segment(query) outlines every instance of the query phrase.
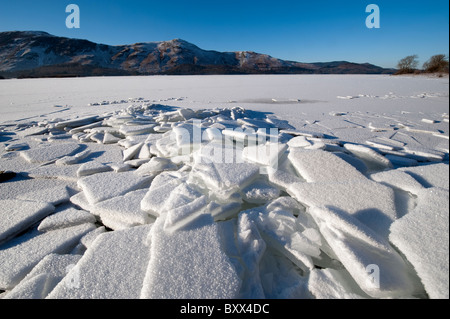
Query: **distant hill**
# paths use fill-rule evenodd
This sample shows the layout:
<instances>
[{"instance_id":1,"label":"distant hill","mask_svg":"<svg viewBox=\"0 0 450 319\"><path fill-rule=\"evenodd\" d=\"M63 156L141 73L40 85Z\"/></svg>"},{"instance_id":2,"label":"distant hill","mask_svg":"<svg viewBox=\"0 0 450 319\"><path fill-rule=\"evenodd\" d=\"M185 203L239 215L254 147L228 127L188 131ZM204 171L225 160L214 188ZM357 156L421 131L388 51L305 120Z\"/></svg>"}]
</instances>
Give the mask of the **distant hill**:
<instances>
[{"instance_id":1,"label":"distant hill","mask_svg":"<svg viewBox=\"0 0 450 319\"><path fill-rule=\"evenodd\" d=\"M94 43L86 40L57 37L41 31L14 31L0 33L0 77L64 77L87 76L142 75L157 75L161 74L182 75L205 74L392 74L395 70L382 68L368 63L360 64L343 61L320 63L305 63L281 60L268 55L248 51L230 52L209 51L201 49L195 45L181 39L159 42L138 43L127 45L114 46Z\"/></svg>"}]
</instances>

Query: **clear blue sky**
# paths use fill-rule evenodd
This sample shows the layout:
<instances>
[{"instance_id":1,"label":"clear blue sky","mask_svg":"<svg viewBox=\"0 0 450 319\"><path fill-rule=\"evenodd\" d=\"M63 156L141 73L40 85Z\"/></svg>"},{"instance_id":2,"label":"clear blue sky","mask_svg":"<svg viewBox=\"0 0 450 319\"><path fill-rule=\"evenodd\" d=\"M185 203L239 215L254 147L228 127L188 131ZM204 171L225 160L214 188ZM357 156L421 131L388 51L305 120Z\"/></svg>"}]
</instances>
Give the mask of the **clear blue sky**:
<instances>
[{"instance_id":1,"label":"clear blue sky","mask_svg":"<svg viewBox=\"0 0 450 319\"><path fill-rule=\"evenodd\" d=\"M204 49L222 51L252 51L268 54L278 58L303 62L323 62L344 60L361 63L367 62L386 67L395 67L398 61L408 55L417 54L421 64L434 54L449 54L449 6L447 0L351 0L347 1L327 0L292 1L242 0L167 0L126 0L1 0L0 5L0 31L27 30L45 31L55 35L85 39L95 42L113 45L169 40L179 38L189 41ZM65 22L67 15L65 7L72 2L80 7L81 29L66 29ZM368 29L364 23L368 15L365 11L366 6L373 3L380 7L381 29Z\"/></svg>"}]
</instances>

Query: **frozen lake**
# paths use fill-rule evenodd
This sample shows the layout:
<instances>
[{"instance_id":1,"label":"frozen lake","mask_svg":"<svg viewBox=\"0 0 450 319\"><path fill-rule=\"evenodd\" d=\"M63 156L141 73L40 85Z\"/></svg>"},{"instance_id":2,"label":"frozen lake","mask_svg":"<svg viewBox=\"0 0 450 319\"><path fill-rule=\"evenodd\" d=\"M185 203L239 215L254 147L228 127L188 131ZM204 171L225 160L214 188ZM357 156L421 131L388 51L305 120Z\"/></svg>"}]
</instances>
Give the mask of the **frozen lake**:
<instances>
[{"instance_id":1,"label":"frozen lake","mask_svg":"<svg viewBox=\"0 0 450 319\"><path fill-rule=\"evenodd\" d=\"M0 298L156 298L194 299L213 298L308 298L448 298L449 274L449 79L422 76L352 75L237 75L233 76L174 76L1 80L0 88Z\"/></svg>"},{"instance_id":2,"label":"frozen lake","mask_svg":"<svg viewBox=\"0 0 450 319\"><path fill-rule=\"evenodd\" d=\"M437 113L445 112L448 99L449 79L378 75L222 75L220 76L170 76L43 79L5 80L0 82L0 111L2 121L16 121L22 118L32 118L46 116L52 113L62 117L69 117L83 113L95 113L99 110L121 109L123 105L116 105L92 109L86 106L90 103L96 103L104 101L118 101L141 97L153 101L161 101L161 104L185 107L196 109L203 108L226 107L240 105L246 108L277 113L288 116L290 120L305 117L303 113L318 115L332 111L365 111L382 113L386 112L397 113L403 111ZM337 97L356 97L360 95L366 96L355 100L344 100ZM62 110L69 106L69 111L61 111L53 105L60 105ZM433 97L424 100L416 99L421 97ZM300 99L302 103L292 103Z\"/></svg>"}]
</instances>

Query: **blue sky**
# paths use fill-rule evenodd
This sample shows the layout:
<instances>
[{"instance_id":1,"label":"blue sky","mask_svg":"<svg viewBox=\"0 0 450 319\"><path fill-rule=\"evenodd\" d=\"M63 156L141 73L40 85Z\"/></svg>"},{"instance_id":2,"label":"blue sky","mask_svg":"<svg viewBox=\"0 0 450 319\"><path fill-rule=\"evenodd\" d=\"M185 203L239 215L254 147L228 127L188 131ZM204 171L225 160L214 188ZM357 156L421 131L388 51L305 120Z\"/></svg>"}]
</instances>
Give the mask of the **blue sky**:
<instances>
[{"instance_id":1,"label":"blue sky","mask_svg":"<svg viewBox=\"0 0 450 319\"><path fill-rule=\"evenodd\" d=\"M421 64L435 54L449 54L449 5L447 0L350 0L346 1L324 0L295 1L279 0L275 1L233 0L222 1L212 0L171 0L167 1L123 0L16 0L0 2L0 31L27 30L45 31L55 35L85 39L95 42L113 45L169 40L179 38L189 41L204 49L222 51L252 51L268 54L278 58L303 62L323 62L344 60L361 63L367 62L386 67L395 67L398 61L408 55L417 54ZM80 29L66 29L65 20L68 15L65 11L66 6L73 3L80 7ZM381 26L377 29L367 29L365 22L368 15L365 11L367 4L379 5Z\"/></svg>"}]
</instances>

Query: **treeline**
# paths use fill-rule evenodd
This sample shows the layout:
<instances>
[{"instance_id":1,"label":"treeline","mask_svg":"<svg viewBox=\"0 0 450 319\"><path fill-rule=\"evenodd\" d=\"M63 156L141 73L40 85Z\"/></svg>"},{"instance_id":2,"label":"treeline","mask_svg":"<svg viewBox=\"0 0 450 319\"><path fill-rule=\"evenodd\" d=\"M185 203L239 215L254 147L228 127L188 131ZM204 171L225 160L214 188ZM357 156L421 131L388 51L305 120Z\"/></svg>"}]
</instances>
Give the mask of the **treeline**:
<instances>
[{"instance_id":1,"label":"treeline","mask_svg":"<svg viewBox=\"0 0 450 319\"><path fill-rule=\"evenodd\" d=\"M404 58L399 61L397 65L398 71L394 74L411 74L434 73L449 73L449 60L447 56L443 54L438 54L433 56L427 61L423 65L421 69L418 69L419 62L418 59L418 55L411 55Z\"/></svg>"}]
</instances>

